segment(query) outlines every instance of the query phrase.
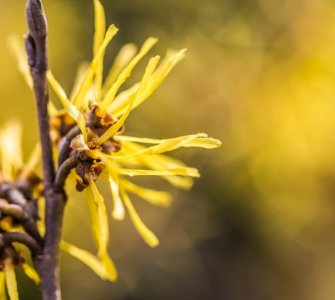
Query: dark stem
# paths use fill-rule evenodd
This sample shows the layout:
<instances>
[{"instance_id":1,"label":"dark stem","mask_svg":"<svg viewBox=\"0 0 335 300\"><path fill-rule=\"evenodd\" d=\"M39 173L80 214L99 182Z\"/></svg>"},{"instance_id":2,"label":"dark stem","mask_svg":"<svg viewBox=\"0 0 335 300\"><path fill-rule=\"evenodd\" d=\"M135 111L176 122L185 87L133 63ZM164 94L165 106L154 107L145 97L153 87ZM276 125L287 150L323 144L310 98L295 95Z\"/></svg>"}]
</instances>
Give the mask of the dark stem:
<instances>
[{"instance_id":1,"label":"dark stem","mask_svg":"<svg viewBox=\"0 0 335 300\"><path fill-rule=\"evenodd\" d=\"M2 247L6 245L10 244L14 242L20 243L24 245L30 249L34 257L35 256L39 256L41 249L40 245L35 241L32 237L25 233L15 232L5 232L7 233L0 234L0 243Z\"/></svg>"},{"instance_id":2,"label":"dark stem","mask_svg":"<svg viewBox=\"0 0 335 300\"><path fill-rule=\"evenodd\" d=\"M42 150L43 168L44 188L47 189L51 188L55 177L55 172L52 157L52 145L50 135L50 131L48 107L49 98L46 77L46 72L48 67L47 50L47 25L42 5L40 0L28 0L26 9L29 31L29 32L26 38L26 50L29 58L29 62L31 73L33 79L35 96L36 96L40 137Z\"/></svg>"},{"instance_id":3,"label":"dark stem","mask_svg":"<svg viewBox=\"0 0 335 300\"><path fill-rule=\"evenodd\" d=\"M35 258L35 265L41 279L41 283L40 288L43 300L60 300L61 298L59 279L58 256L59 258L59 245L61 237L63 215L66 196L63 190L56 192L54 183L55 179L55 170L53 162L53 157L52 144L50 136L50 130L48 108L48 104L49 98L46 77L46 73L48 65L47 54L47 23L41 0L28 0L26 10L29 32L26 38L26 47L31 73L33 79L35 95L37 103L38 119L42 152L43 170L44 195L46 200L46 234L44 242L43 253Z\"/></svg>"},{"instance_id":4,"label":"dark stem","mask_svg":"<svg viewBox=\"0 0 335 300\"><path fill-rule=\"evenodd\" d=\"M41 291L43 300L61 300L61 296L59 272L59 247L62 230L62 224L65 202L65 194L60 193L50 190L45 192L46 202L46 234L44 243L43 254L35 258L35 265L41 279L40 289Z\"/></svg>"},{"instance_id":5,"label":"dark stem","mask_svg":"<svg viewBox=\"0 0 335 300\"><path fill-rule=\"evenodd\" d=\"M17 211L16 215L11 216L21 221L22 225L27 233L29 233L41 246L43 241L38 230L35 222L37 213L35 205L32 200L28 201L25 197L21 191L9 184L2 184L0 187L0 196L7 198L11 206L7 206L12 209L6 212L10 215L14 213L14 207ZM4 203L0 203L0 210L6 209L4 207ZM19 216L18 212L19 208L21 211Z\"/></svg>"},{"instance_id":6,"label":"dark stem","mask_svg":"<svg viewBox=\"0 0 335 300\"><path fill-rule=\"evenodd\" d=\"M70 145L73 139L74 138L81 133L80 127L76 126L69 131L65 137L63 137L59 145L58 165L60 168L61 166L69 156L72 149L71 150Z\"/></svg>"},{"instance_id":7,"label":"dark stem","mask_svg":"<svg viewBox=\"0 0 335 300\"><path fill-rule=\"evenodd\" d=\"M59 168L56 176L55 185L56 190L63 190L66 180L72 169L76 167L78 165L79 161L79 159L75 156L70 156L69 158L65 160Z\"/></svg>"}]
</instances>

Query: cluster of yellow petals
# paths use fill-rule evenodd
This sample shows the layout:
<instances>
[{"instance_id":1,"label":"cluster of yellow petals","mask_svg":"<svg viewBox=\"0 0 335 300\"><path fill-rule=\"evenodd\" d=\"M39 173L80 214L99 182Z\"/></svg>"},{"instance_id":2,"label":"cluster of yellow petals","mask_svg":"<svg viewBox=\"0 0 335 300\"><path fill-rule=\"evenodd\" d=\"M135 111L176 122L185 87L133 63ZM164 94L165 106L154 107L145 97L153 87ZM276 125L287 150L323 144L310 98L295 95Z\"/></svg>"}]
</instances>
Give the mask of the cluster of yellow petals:
<instances>
[{"instance_id":1,"label":"cluster of yellow petals","mask_svg":"<svg viewBox=\"0 0 335 300\"><path fill-rule=\"evenodd\" d=\"M140 186L130 181L128 177L139 176L159 176L178 188L187 189L192 186L192 177L200 177L197 169L188 167L184 163L162 154L183 147L198 147L212 149L221 146L220 142L201 133L163 140L135 137L118 134L132 111L148 99L161 84L170 72L185 56L186 50L168 52L165 58L161 60L160 56L155 56L149 60L144 73L140 81L129 88L120 92L120 89L127 80L138 63L144 58L157 42L156 38L148 38L139 49L134 44L128 44L123 47L115 59L112 68L103 81L103 62L105 53L108 46L119 30L113 25L106 30L106 20L104 10L99 0L94 0L95 14L95 33L93 49L93 58L90 64L84 64L79 68L77 80L69 97L49 69L47 75L48 81L62 105L62 109L76 122L81 131L80 141L89 156L102 162L105 167L101 178L109 181L113 202L112 217L121 221L128 214L136 230L149 246L154 247L158 245L159 241L155 234L144 224L132 203L129 194L134 194L155 205L166 207L171 203L171 197L169 193L150 189ZM107 252L109 233L108 216L104 200L95 183L92 179L86 191L86 197L90 214L93 233L95 237L98 250L96 256L84 250L63 241L61 248L86 264L102 278L113 281L117 278L117 271ZM117 118L116 122L111 126L97 139L96 144L101 145L112 138L122 143L122 149L116 153L106 154L99 150L90 150L88 144L88 130L85 117L93 104L98 106L100 111ZM24 51L13 38L11 44L18 55L19 69L30 87L31 80L26 63ZM60 112L50 103L50 114L56 116Z\"/></svg>"}]
</instances>

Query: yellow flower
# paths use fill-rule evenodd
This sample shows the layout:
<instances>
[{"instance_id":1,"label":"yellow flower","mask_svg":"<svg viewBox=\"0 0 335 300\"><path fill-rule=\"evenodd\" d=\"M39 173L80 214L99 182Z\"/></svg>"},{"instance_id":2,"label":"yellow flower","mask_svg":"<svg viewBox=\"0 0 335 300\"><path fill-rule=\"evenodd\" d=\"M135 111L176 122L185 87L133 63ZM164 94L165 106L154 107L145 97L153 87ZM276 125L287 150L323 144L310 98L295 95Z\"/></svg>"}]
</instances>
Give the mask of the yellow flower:
<instances>
[{"instance_id":1,"label":"yellow flower","mask_svg":"<svg viewBox=\"0 0 335 300\"><path fill-rule=\"evenodd\" d=\"M15 121L11 121L0 130L0 183L2 190L13 186L17 186L24 181L31 186L31 191L38 193L39 189L39 180L34 172L39 159L40 153L39 146L36 146L30 158L26 164L23 163L23 159L21 147L21 135L22 129L20 123ZM33 267L31 256L29 250L25 247L18 243L1 244L0 251L0 300L6 299L5 292L5 286L6 286L10 299L14 300L18 299L17 282L16 284L15 267L21 265L26 275L37 283L39 282L39 277L36 271ZM14 221L11 212L20 210L26 203L21 203L22 198L17 198L15 203L11 203L1 196L0 203L0 233L2 242L2 237L7 233L23 232L23 227L18 223L18 219Z\"/></svg>"},{"instance_id":2,"label":"yellow flower","mask_svg":"<svg viewBox=\"0 0 335 300\"><path fill-rule=\"evenodd\" d=\"M200 133L162 140L123 135L125 123L131 112L146 101L161 84L174 67L185 57L186 49L178 51L169 51L163 60L157 55L150 59L141 80L131 87L120 92L121 88L127 80L139 62L144 58L157 42L156 38L148 38L139 49L134 44L127 44L120 50L107 77L103 81L103 61L106 49L119 30L113 25L106 30L105 12L99 0L94 0L95 14L95 32L93 50L93 58L90 64L80 66L73 90L69 97L49 69L47 75L49 83L62 105L62 110L56 110L54 104L50 106L54 144L59 147L59 163L63 164L62 154L64 150L64 141L77 125L78 130L77 135L71 138L71 155L77 157L79 161L75 173L70 174L76 178L78 191L85 190L91 218L92 229L98 246L97 258L88 252L65 242L61 245L62 249L84 262L104 279L115 280L116 270L107 253L109 235L108 216L103 198L95 184L98 178L108 182L111 190L113 205L111 216L117 220L122 220L128 214L136 230L147 244L152 247L158 246L159 241L155 234L145 225L132 204L129 194L133 194L155 205L166 207L171 203L170 193L145 188L134 183L129 178L136 176L159 176L178 188L187 189L192 186L193 178L200 176L198 170L187 166L182 162L163 154L184 147L199 147L209 149L217 148L221 145L220 141L210 138L205 133ZM23 58L24 54L13 40L12 44L19 57L19 68L30 86L31 80Z\"/></svg>"},{"instance_id":3,"label":"yellow flower","mask_svg":"<svg viewBox=\"0 0 335 300\"><path fill-rule=\"evenodd\" d=\"M6 299L4 291L5 291L4 287L6 282L7 291L11 300L17 300L19 299L17 287L16 277L14 267L14 265L11 260L8 259L4 261L4 273L0 274L0 282L1 288L3 291L2 295L0 299Z\"/></svg>"}]
</instances>

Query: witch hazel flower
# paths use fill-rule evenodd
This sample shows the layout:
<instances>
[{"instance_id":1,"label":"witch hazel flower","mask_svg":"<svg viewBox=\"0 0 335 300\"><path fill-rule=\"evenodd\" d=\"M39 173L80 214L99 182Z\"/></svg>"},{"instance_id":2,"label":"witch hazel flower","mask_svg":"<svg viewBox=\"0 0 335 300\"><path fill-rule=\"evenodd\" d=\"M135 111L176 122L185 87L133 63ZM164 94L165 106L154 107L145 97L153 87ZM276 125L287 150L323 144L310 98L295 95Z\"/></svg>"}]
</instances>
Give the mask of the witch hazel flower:
<instances>
[{"instance_id":1,"label":"witch hazel flower","mask_svg":"<svg viewBox=\"0 0 335 300\"><path fill-rule=\"evenodd\" d=\"M159 239L145 224L133 204L131 195L135 195L154 205L168 207L171 202L171 195L165 191L160 191L139 185L133 181L133 177L142 176L153 176L161 178L177 188L190 189L194 179L200 176L199 171L165 154L169 152L181 148L195 147L213 149L221 146L221 142L202 133L191 134L169 139L156 139L126 135L126 122L130 114L147 100L162 83L172 70L186 56L186 49L175 51L170 50L163 59L158 55L150 58L139 82L124 90L124 85L136 67L152 49L158 40L152 37L148 38L139 49L133 43L123 46L115 59L112 67L104 79L104 57L107 48L119 30L113 25L106 30L105 12L99 0L95 0L95 30L92 61L88 64L84 63L79 67L78 73L72 92L68 96L50 69L47 73L47 79L62 106L58 109L55 104L49 104L49 112L51 116L51 135L57 155L57 162L60 176L55 180L63 187L68 174L75 182L77 191L84 193L90 213L91 225L97 246L97 256L64 241L61 244L62 249L85 263L102 278L113 281L117 278L117 271L107 251L109 236L109 217L122 221L128 215L138 233L151 248L159 245ZM25 53L16 40L12 40L12 46L18 57L19 68L29 86L32 86ZM112 196L102 196L97 185L100 180L108 183ZM112 201L112 211L108 212L105 205L107 201Z\"/></svg>"}]
</instances>

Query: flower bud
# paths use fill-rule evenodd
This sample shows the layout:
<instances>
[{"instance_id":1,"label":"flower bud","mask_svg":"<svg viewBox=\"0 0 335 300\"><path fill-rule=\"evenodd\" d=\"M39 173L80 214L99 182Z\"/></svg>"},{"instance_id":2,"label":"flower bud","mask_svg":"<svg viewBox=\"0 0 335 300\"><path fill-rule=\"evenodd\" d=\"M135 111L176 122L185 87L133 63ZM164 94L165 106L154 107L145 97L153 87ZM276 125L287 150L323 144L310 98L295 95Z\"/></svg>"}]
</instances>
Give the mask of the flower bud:
<instances>
[{"instance_id":1,"label":"flower bud","mask_svg":"<svg viewBox=\"0 0 335 300\"><path fill-rule=\"evenodd\" d=\"M29 30L31 35L34 39L38 38L42 38L46 37L48 28L46 19L41 0L28 0L26 7L26 11L28 23Z\"/></svg>"}]
</instances>

